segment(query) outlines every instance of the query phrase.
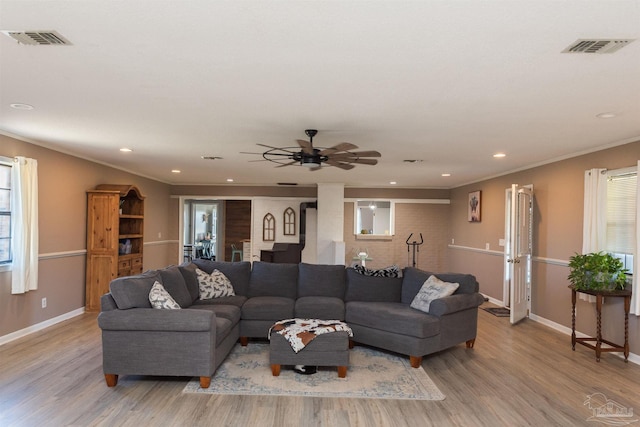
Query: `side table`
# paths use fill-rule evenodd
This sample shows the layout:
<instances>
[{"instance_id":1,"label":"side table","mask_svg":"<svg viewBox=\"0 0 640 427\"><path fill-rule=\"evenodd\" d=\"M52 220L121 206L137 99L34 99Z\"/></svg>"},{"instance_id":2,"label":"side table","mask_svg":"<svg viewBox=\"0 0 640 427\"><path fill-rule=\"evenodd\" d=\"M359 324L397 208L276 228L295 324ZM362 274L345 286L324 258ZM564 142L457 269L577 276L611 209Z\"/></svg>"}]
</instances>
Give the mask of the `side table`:
<instances>
[{"instance_id":1,"label":"side table","mask_svg":"<svg viewBox=\"0 0 640 427\"><path fill-rule=\"evenodd\" d=\"M599 362L602 352L624 352L625 362L628 362L629 351L628 332L628 318L630 310L631 290L579 290L575 289L574 285L568 285L572 292L572 350L575 350L575 344L577 343L595 350L596 354L596 361ZM625 315L624 326L624 345L616 344L602 338L601 327L601 316L603 297L624 297L624 311ZM595 296L596 298L597 324L597 333L596 337L577 338L575 332L575 318L576 296L577 292ZM602 348L603 343L611 347ZM591 343L595 341L595 345Z\"/></svg>"}]
</instances>

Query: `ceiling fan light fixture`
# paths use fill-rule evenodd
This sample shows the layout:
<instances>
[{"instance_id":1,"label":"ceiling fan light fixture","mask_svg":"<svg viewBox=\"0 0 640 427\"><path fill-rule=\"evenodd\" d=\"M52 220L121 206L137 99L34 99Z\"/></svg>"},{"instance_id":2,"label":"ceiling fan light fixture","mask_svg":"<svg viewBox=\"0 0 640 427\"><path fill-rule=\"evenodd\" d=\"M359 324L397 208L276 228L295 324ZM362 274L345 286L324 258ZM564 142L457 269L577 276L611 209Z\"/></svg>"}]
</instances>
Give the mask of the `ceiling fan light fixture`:
<instances>
[{"instance_id":1,"label":"ceiling fan light fixture","mask_svg":"<svg viewBox=\"0 0 640 427\"><path fill-rule=\"evenodd\" d=\"M319 158L311 157L302 157L300 161L300 165L309 168L313 168L320 167L321 165L321 161Z\"/></svg>"}]
</instances>

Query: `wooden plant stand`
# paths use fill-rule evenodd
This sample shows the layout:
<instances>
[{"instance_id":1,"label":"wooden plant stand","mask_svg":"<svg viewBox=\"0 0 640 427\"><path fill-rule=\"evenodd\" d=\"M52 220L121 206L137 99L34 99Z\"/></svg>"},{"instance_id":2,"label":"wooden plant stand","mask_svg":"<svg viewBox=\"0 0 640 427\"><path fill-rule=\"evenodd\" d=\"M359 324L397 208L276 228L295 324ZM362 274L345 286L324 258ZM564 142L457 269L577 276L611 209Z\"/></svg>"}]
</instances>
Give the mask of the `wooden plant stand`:
<instances>
[{"instance_id":1,"label":"wooden plant stand","mask_svg":"<svg viewBox=\"0 0 640 427\"><path fill-rule=\"evenodd\" d=\"M630 310L631 290L576 290L573 285L568 285L572 292L572 350L575 350L576 343L581 344L596 351L596 361L599 362L602 352L623 352L625 361L628 362L629 351L628 330L628 318ZM616 344L602 338L601 327L601 316L603 297L620 297L624 298L624 311L625 315L624 326L624 345ZM578 292L595 296L596 298L597 324L597 333L596 337L577 338L575 333L576 305L576 295ZM603 343L609 345L610 347L601 348Z\"/></svg>"}]
</instances>

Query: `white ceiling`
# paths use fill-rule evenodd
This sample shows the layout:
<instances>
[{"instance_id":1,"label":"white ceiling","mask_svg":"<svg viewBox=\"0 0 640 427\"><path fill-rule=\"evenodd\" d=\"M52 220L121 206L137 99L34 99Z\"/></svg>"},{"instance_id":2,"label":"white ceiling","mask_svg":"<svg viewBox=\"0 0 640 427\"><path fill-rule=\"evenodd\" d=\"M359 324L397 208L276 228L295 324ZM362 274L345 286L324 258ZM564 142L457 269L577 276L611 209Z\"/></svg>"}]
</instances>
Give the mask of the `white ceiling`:
<instances>
[{"instance_id":1,"label":"white ceiling","mask_svg":"<svg viewBox=\"0 0 640 427\"><path fill-rule=\"evenodd\" d=\"M640 38L640 0L472 1L172 1L150 0L106 1L0 0L0 30L55 30L70 41L72 46L26 46L0 34L0 132L52 148L174 184L225 184L228 177L238 184L343 182L348 186L387 187L392 180L400 187L449 188L582 152L631 141L640 138L640 39L612 54L568 54L560 52L579 38ZM348 172L330 166L314 172L299 166L276 168L269 162L249 162L262 157L238 152L263 152L255 143L294 147L308 127L320 130L313 144L326 148L344 140L383 154L377 166L360 165ZM31 104L35 109L28 111L10 108L11 103ZM596 114L614 112L617 117L601 120ZM493 159L495 152L506 152L507 158ZM203 160L200 156L221 156L222 160ZM130 154L118 151L121 146L134 149ZM406 164L405 159L421 159L420 163Z\"/></svg>"}]
</instances>

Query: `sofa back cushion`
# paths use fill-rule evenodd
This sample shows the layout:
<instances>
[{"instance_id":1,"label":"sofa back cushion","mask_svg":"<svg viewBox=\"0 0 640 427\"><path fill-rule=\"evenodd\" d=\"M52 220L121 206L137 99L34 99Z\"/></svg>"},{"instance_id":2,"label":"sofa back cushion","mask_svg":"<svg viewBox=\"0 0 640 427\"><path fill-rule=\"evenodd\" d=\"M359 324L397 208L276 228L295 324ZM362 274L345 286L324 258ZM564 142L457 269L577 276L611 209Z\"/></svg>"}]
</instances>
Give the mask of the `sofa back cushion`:
<instances>
[{"instance_id":1,"label":"sofa back cushion","mask_svg":"<svg viewBox=\"0 0 640 427\"><path fill-rule=\"evenodd\" d=\"M479 291L479 285L474 275L469 274L459 273L434 273L410 267L406 267L403 271L401 303L411 304L416 295L419 291L424 283L431 275L435 275L439 279L445 282L454 283L460 284L455 294L471 294Z\"/></svg>"},{"instance_id":2,"label":"sofa back cushion","mask_svg":"<svg viewBox=\"0 0 640 427\"><path fill-rule=\"evenodd\" d=\"M298 264L274 263L261 262L255 261L253 265L250 278L248 295L250 298L261 296L272 296L285 297L293 299L297 299Z\"/></svg>"},{"instance_id":3,"label":"sofa back cushion","mask_svg":"<svg viewBox=\"0 0 640 427\"><path fill-rule=\"evenodd\" d=\"M162 279L161 283L164 288L181 308L186 308L192 305L193 301L192 297L187 287L183 274L178 266L169 266L169 267L159 270Z\"/></svg>"},{"instance_id":4,"label":"sofa back cushion","mask_svg":"<svg viewBox=\"0 0 640 427\"><path fill-rule=\"evenodd\" d=\"M352 268L346 268L347 280L347 288L345 297L345 301L382 302L400 302L401 296L402 279L394 277L384 277L366 276L357 272Z\"/></svg>"},{"instance_id":5,"label":"sofa back cushion","mask_svg":"<svg viewBox=\"0 0 640 427\"><path fill-rule=\"evenodd\" d=\"M162 277L158 271L152 270L139 275L123 277L114 279L110 284L110 291L116 303L118 309L143 308L152 308L149 299L149 293L156 280L162 283Z\"/></svg>"},{"instance_id":6,"label":"sofa back cushion","mask_svg":"<svg viewBox=\"0 0 640 427\"><path fill-rule=\"evenodd\" d=\"M194 264L190 262L185 262L178 267L184 279L186 286L191 298L192 303L199 299L199 284L196 271L198 267Z\"/></svg>"},{"instance_id":7,"label":"sofa back cushion","mask_svg":"<svg viewBox=\"0 0 640 427\"><path fill-rule=\"evenodd\" d=\"M234 293L237 295L248 296L250 278L251 276L251 263L246 261L240 262L231 262L215 261L200 259L194 259L193 262L197 267L209 274L210 274L216 269L223 273L230 281L234 289Z\"/></svg>"},{"instance_id":8,"label":"sofa back cushion","mask_svg":"<svg viewBox=\"0 0 640 427\"><path fill-rule=\"evenodd\" d=\"M298 265L299 272L298 279L298 298L312 296L334 297L344 299L346 288L346 274L344 265L323 265L302 263Z\"/></svg>"}]
</instances>

